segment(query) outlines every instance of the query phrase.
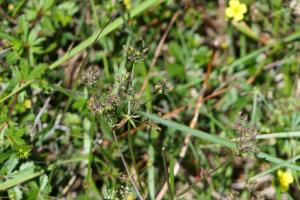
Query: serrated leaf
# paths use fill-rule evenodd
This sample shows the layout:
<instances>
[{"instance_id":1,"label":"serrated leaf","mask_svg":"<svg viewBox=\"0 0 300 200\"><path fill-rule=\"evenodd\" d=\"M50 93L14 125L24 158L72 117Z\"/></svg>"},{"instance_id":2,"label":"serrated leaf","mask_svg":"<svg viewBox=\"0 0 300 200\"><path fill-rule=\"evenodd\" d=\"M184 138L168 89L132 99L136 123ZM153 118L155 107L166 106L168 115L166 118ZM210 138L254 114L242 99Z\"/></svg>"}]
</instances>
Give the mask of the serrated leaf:
<instances>
[{"instance_id":1,"label":"serrated leaf","mask_svg":"<svg viewBox=\"0 0 300 200\"><path fill-rule=\"evenodd\" d=\"M11 173L15 168L18 163L18 159L14 156L11 156L8 161L7 160L3 168L4 170L5 168L6 172L7 175L11 174Z\"/></svg>"},{"instance_id":2,"label":"serrated leaf","mask_svg":"<svg viewBox=\"0 0 300 200\"><path fill-rule=\"evenodd\" d=\"M6 48L8 49L1 50L0 53L0 59L5 57L9 52L11 49L12 48Z\"/></svg>"},{"instance_id":3,"label":"serrated leaf","mask_svg":"<svg viewBox=\"0 0 300 200\"><path fill-rule=\"evenodd\" d=\"M21 183L36 177L39 176L45 172L41 171L40 172L30 173L25 173L27 172L18 175L18 176L15 177L11 179L9 179L2 183L0 183L0 191L4 191L11 187L16 186L14 185L19 185Z\"/></svg>"},{"instance_id":4,"label":"serrated leaf","mask_svg":"<svg viewBox=\"0 0 300 200\"><path fill-rule=\"evenodd\" d=\"M10 199L19 200L23 199L22 198L23 193L20 188L16 186L16 187L13 188L8 191ZM12 197L14 198L11 198Z\"/></svg>"},{"instance_id":5,"label":"serrated leaf","mask_svg":"<svg viewBox=\"0 0 300 200\"><path fill-rule=\"evenodd\" d=\"M47 185L48 181L48 176L46 175L42 175L40 178L40 191L43 191Z\"/></svg>"},{"instance_id":6,"label":"serrated leaf","mask_svg":"<svg viewBox=\"0 0 300 200\"><path fill-rule=\"evenodd\" d=\"M24 163L20 166L19 171L28 171L33 172L34 168L34 163L32 162L27 162L25 163Z\"/></svg>"},{"instance_id":7,"label":"serrated leaf","mask_svg":"<svg viewBox=\"0 0 300 200\"><path fill-rule=\"evenodd\" d=\"M42 65L39 65L33 69L33 71L29 74L28 79L31 80L40 79L45 72L47 68L46 66L41 64Z\"/></svg>"}]
</instances>

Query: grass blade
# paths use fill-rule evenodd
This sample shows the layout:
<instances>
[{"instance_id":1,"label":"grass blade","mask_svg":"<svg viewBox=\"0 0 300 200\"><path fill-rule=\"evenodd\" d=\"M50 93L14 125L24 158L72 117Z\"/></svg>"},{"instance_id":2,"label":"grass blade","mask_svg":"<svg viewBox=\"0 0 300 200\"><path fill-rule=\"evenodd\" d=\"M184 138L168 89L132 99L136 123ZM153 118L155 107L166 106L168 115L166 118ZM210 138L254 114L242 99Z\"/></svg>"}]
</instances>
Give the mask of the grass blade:
<instances>
[{"instance_id":1,"label":"grass blade","mask_svg":"<svg viewBox=\"0 0 300 200\"><path fill-rule=\"evenodd\" d=\"M168 170L167 162L166 153L165 151L167 150L163 147L162 150L163 166L166 178L166 181L168 185L168 189L171 199L174 200L175 196L173 192L172 187L170 181L170 176Z\"/></svg>"},{"instance_id":2,"label":"grass blade","mask_svg":"<svg viewBox=\"0 0 300 200\"><path fill-rule=\"evenodd\" d=\"M261 134L256 136L256 139L265 139L280 138L296 138L300 137L300 131L292 131L288 132L281 132L275 133L265 134Z\"/></svg>"},{"instance_id":3,"label":"grass blade","mask_svg":"<svg viewBox=\"0 0 300 200\"><path fill-rule=\"evenodd\" d=\"M148 148L148 156L149 156L147 165L148 167L148 184L150 199L153 200L155 199L155 168L153 164L154 163L155 155L155 150L152 144L150 144Z\"/></svg>"},{"instance_id":4,"label":"grass blade","mask_svg":"<svg viewBox=\"0 0 300 200\"><path fill-rule=\"evenodd\" d=\"M183 132L184 134L188 134L189 133L194 136L197 137L198 137L209 142L230 148L234 148L236 147L235 143L230 141L208 133L198 130L190 128L187 126L179 124L175 122L170 121L165 119L163 119L155 115L143 112L140 112L138 113L152 120L164 125L168 127L170 127Z\"/></svg>"},{"instance_id":5,"label":"grass blade","mask_svg":"<svg viewBox=\"0 0 300 200\"><path fill-rule=\"evenodd\" d=\"M27 82L23 84L4 97L1 97L0 102L1 103L2 103L11 97L24 89L32 83L34 82L32 81L27 81Z\"/></svg>"},{"instance_id":6,"label":"grass blade","mask_svg":"<svg viewBox=\"0 0 300 200\"><path fill-rule=\"evenodd\" d=\"M274 171L280 168L285 166L286 164L294 162L300 158L300 155L296 156L286 161L276 165L267 170L260 173L254 176L249 180L250 182L261 177L273 172Z\"/></svg>"},{"instance_id":7,"label":"grass blade","mask_svg":"<svg viewBox=\"0 0 300 200\"><path fill-rule=\"evenodd\" d=\"M71 58L77 54L78 53L90 46L97 39L99 39L109 34L110 33L123 25L124 21L121 16L120 18L115 19L112 23L108 24L106 28L103 31L101 30L95 33L87 39L82 42L75 47L63 56L49 66L50 69L54 69L67 60ZM131 18L135 17L150 7L157 3L158 3L163 1L157 0L146 0L133 9L130 13ZM99 32L101 32L100 36Z\"/></svg>"},{"instance_id":8,"label":"grass blade","mask_svg":"<svg viewBox=\"0 0 300 200\"><path fill-rule=\"evenodd\" d=\"M156 122L164 125L171 128L181 131L185 134L191 133L190 134L196 137L198 137L206 141L233 149L237 147L235 143L223 138L198 130L192 129L184 125L178 124L178 123L163 119L153 114L151 114L143 112L137 112L143 116L148 118ZM281 159L262 152L260 152L255 155L259 158L264 159L268 161L273 163L280 164L287 162ZM291 163L287 163L285 166L294 170L300 171L300 166Z\"/></svg>"},{"instance_id":9,"label":"grass blade","mask_svg":"<svg viewBox=\"0 0 300 200\"><path fill-rule=\"evenodd\" d=\"M4 191L14 186L22 183L29 180L39 176L43 174L45 172L41 171L39 172L29 173L25 173L13 178L6 181L2 183L0 183L0 191Z\"/></svg>"},{"instance_id":10,"label":"grass blade","mask_svg":"<svg viewBox=\"0 0 300 200\"><path fill-rule=\"evenodd\" d=\"M245 56L242 57L237 59L231 64L228 67L228 69L234 70L233 69L236 67L248 61L249 60L256 58L258 55L281 43L281 41L277 41L279 42L272 43L262 47L256 50L251 52ZM293 41L299 39L300 35L300 32L298 31L294 33L282 39L284 40L281 40L285 43L288 43ZM226 68L227 70L227 66Z\"/></svg>"}]
</instances>

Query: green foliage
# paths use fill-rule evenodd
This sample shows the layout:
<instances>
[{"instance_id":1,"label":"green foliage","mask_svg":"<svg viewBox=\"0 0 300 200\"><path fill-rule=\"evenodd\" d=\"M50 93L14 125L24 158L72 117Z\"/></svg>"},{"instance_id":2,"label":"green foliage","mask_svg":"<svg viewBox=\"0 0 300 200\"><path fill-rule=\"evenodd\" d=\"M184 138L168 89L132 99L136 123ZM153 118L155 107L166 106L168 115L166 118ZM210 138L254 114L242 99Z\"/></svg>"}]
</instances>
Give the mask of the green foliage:
<instances>
[{"instance_id":1,"label":"green foliage","mask_svg":"<svg viewBox=\"0 0 300 200\"><path fill-rule=\"evenodd\" d=\"M259 1L241 0L248 8L242 22L231 21L224 16L228 0L222 6L219 1L182 1L178 2L154 0L111 1L49 0L0 0L0 199L62 199L155 199L163 193L165 199L210 199L214 198L241 199L259 199L261 195L270 199L281 199L285 194L290 199L298 199L300 189L299 174L300 100L299 71L300 1ZM281 181L277 174L279 168L291 172L293 179L288 191L284 194L280 188ZM258 187L256 181L264 182ZM170 187L164 191L163 185Z\"/></svg>"}]
</instances>

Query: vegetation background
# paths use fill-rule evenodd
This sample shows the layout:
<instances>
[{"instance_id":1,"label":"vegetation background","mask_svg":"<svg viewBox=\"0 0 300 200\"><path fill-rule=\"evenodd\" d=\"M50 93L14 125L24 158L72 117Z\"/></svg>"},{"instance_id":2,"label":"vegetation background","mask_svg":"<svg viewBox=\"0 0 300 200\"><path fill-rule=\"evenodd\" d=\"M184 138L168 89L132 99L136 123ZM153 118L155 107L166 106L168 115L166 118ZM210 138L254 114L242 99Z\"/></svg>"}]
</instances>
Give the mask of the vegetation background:
<instances>
[{"instance_id":1,"label":"vegetation background","mask_svg":"<svg viewBox=\"0 0 300 200\"><path fill-rule=\"evenodd\" d=\"M0 0L0 185L0 199L149 199L153 200L168 199L300 199L299 171L300 101L300 80L299 73L300 53L300 2L296 0L181 0L84 0Z\"/></svg>"}]
</instances>

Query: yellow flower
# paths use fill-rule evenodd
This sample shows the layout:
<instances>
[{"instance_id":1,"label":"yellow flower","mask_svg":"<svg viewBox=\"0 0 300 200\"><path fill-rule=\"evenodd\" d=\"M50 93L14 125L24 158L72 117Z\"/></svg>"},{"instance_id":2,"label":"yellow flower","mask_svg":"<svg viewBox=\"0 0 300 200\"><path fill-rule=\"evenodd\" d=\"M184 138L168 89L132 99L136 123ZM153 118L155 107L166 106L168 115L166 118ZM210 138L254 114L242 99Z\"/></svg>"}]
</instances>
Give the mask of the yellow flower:
<instances>
[{"instance_id":1,"label":"yellow flower","mask_svg":"<svg viewBox=\"0 0 300 200\"><path fill-rule=\"evenodd\" d=\"M125 4L126 9L129 9L127 10L131 9L132 5L132 4L131 0L123 0L124 6Z\"/></svg>"},{"instance_id":2,"label":"yellow flower","mask_svg":"<svg viewBox=\"0 0 300 200\"><path fill-rule=\"evenodd\" d=\"M280 186L282 191L288 191L289 187L290 184L294 181L293 177L291 173L286 171L286 172L281 171L283 170L278 170L277 173L279 180Z\"/></svg>"},{"instance_id":3,"label":"yellow flower","mask_svg":"<svg viewBox=\"0 0 300 200\"><path fill-rule=\"evenodd\" d=\"M245 4L242 3L241 4L239 0L230 0L229 3L229 7L227 7L225 13L228 18L233 18L234 21L239 21L244 19L244 15L247 11L247 8Z\"/></svg>"},{"instance_id":4,"label":"yellow flower","mask_svg":"<svg viewBox=\"0 0 300 200\"><path fill-rule=\"evenodd\" d=\"M14 9L14 5L13 4L9 4L8 6L8 10L11 11Z\"/></svg>"},{"instance_id":5,"label":"yellow flower","mask_svg":"<svg viewBox=\"0 0 300 200\"><path fill-rule=\"evenodd\" d=\"M32 104L31 100L27 99L26 101L25 99L24 106L24 107L28 109L31 108Z\"/></svg>"},{"instance_id":6,"label":"yellow flower","mask_svg":"<svg viewBox=\"0 0 300 200\"><path fill-rule=\"evenodd\" d=\"M134 195L130 194L126 195L125 199L128 200L135 200L135 199Z\"/></svg>"}]
</instances>

